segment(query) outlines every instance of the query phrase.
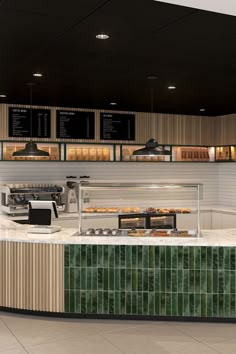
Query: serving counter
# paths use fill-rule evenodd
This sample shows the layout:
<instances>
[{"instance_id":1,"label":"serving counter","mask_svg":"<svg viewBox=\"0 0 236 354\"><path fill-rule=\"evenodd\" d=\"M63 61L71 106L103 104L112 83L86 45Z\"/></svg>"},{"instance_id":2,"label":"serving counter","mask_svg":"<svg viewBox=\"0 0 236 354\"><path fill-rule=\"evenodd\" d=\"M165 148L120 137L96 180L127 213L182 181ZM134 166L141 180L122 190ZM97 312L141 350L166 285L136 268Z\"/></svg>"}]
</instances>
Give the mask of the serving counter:
<instances>
[{"instance_id":1,"label":"serving counter","mask_svg":"<svg viewBox=\"0 0 236 354\"><path fill-rule=\"evenodd\" d=\"M26 233L29 226L16 224L1 214L0 219L0 309L26 311L64 316L103 317L141 318L196 319L211 319L236 320L236 229L202 231L202 237L198 238L125 237L73 236L77 229L67 228L50 235L34 234Z\"/></svg>"}]
</instances>

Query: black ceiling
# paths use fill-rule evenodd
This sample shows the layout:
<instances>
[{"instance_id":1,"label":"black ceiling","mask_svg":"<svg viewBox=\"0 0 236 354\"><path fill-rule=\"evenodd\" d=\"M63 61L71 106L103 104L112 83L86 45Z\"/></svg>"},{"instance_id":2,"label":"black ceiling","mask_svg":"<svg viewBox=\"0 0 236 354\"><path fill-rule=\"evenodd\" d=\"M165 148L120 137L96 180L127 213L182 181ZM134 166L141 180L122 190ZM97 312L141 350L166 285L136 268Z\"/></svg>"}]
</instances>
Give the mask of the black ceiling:
<instances>
[{"instance_id":1,"label":"black ceiling","mask_svg":"<svg viewBox=\"0 0 236 354\"><path fill-rule=\"evenodd\" d=\"M167 113L192 114L202 114L199 108L206 108L205 115L218 115L236 113L235 91L236 87L236 17L207 12L194 9L161 3L151 0L28 0L0 0L0 93L7 93L7 99L0 98L0 103L29 103L29 93L26 83L33 80L39 83L34 87L33 104L65 106L70 107L114 109L108 104L113 101L118 103L115 109L134 111L151 111ZM95 35L104 31L110 35L109 40L97 40ZM33 78L32 74L38 71L44 74L43 78ZM148 75L157 75L157 80L147 80ZM167 87L173 83L178 89L170 91Z\"/></svg>"}]
</instances>

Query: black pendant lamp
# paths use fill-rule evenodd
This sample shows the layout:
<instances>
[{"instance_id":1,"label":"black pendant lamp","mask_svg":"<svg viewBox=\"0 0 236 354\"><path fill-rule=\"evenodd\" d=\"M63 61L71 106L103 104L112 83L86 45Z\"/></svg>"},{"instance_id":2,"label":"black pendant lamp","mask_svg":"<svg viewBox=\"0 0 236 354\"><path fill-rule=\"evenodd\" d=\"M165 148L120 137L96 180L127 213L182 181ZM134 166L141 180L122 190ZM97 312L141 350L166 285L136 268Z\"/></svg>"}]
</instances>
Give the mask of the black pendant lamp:
<instances>
[{"instance_id":1,"label":"black pendant lamp","mask_svg":"<svg viewBox=\"0 0 236 354\"><path fill-rule=\"evenodd\" d=\"M161 146L160 147L158 143L155 139L151 138L146 142L145 147L134 151L133 154L135 156L157 156L170 155L170 151L165 149Z\"/></svg>"},{"instance_id":2,"label":"black pendant lamp","mask_svg":"<svg viewBox=\"0 0 236 354\"><path fill-rule=\"evenodd\" d=\"M14 157L48 157L49 155L50 154L46 151L45 151L38 149L37 144L31 140L28 142L27 142L24 149L17 151L16 150L13 154ZM30 93L30 137L32 140L32 86L34 85L33 83L29 83Z\"/></svg>"}]
</instances>

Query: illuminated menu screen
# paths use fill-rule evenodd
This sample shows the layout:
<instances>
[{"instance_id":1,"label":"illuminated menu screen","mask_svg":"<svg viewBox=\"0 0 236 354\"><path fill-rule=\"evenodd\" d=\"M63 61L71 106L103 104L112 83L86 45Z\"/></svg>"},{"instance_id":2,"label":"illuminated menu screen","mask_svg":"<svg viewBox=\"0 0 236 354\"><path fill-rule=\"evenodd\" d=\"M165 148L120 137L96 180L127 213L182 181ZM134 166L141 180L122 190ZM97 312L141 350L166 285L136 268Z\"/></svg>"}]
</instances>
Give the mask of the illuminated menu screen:
<instances>
[{"instance_id":1,"label":"illuminated menu screen","mask_svg":"<svg viewBox=\"0 0 236 354\"><path fill-rule=\"evenodd\" d=\"M30 108L14 108L9 108L9 112L8 127L9 137L23 137L46 138L51 138L51 113L49 109L32 109L32 134L31 131L31 127Z\"/></svg>"},{"instance_id":2,"label":"illuminated menu screen","mask_svg":"<svg viewBox=\"0 0 236 354\"><path fill-rule=\"evenodd\" d=\"M95 134L94 112L67 111L59 111L58 109L56 117L56 132L57 138L83 139L94 139Z\"/></svg>"},{"instance_id":3,"label":"illuminated menu screen","mask_svg":"<svg viewBox=\"0 0 236 354\"><path fill-rule=\"evenodd\" d=\"M103 140L135 140L135 115L133 114L128 114L108 113L101 113L100 116L100 139Z\"/></svg>"}]
</instances>

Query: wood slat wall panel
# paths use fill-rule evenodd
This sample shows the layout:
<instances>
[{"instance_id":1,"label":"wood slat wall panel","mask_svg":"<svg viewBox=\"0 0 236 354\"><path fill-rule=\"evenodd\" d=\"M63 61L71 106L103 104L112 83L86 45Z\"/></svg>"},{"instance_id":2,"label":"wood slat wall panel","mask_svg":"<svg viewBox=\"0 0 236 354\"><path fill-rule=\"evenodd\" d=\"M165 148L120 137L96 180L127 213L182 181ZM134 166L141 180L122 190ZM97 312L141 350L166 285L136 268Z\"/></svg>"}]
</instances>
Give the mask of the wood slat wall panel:
<instances>
[{"instance_id":1,"label":"wood slat wall panel","mask_svg":"<svg viewBox=\"0 0 236 354\"><path fill-rule=\"evenodd\" d=\"M38 311L59 312L64 312L64 245L59 245L16 242L6 242L2 241L0 244L0 306L5 307Z\"/></svg>"},{"instance_id":2,"label":"wood slat wall panel","mask_svg":"<svg viewBox=\"0 0 236 354\"><path fill-rule=\"evenodd\" d=\"M230 114L232 115L220 116L222 117L217 117L216 130L216 137L217 145L224 145L231 144L236 145L236 114Z\"/></svg>"},{"instance_id":3,"label":"wood slat wall panel","mask_svg":"<svg viewBox=\"0 0 236 354\"><path fill-rule=\"evenodd\" d=\"M157 139L159 143L168 144L197 144L215 145L215 127L216 117L208 117L165 114L156 113L134 112L111 110L107 111L103 110L96 110L77 108L39 106L33 105L32 108L43 108L51 110L51 139L38 139L36 140L51 141L60 141L83 142L83 140L77 139L56 139L56 109L80 111L95 111L95 140L86 140L86 142L108 142L100 139L100 112L123 113L134 113L136 116L136 138L135 143L145 143L150 137ZM0 137L4 140L22 141L30 139L24 138L8 138L8 132L7 122L8 120L8 107L19 107L26 108L30 106L26 105L5 105L1 105L1 133ZM112 143L132 143L129 141L119 141L113 140Z\"/></svg>"}]
</instances>

